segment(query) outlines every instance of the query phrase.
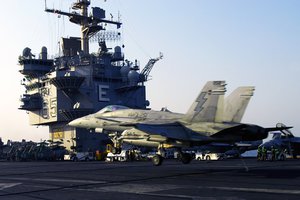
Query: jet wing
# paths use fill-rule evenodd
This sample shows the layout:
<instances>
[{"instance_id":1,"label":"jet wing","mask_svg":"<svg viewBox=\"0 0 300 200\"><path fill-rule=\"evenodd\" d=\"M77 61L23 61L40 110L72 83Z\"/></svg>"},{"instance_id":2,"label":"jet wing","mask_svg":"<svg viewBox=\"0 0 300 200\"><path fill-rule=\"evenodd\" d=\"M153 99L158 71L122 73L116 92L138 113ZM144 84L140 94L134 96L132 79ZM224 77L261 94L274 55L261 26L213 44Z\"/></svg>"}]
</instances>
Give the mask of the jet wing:
<instances>
[{"instance_id":1,"label":"jet wing","mask_svg":"<svg viewBox=\"0 0 300 200\"><path fill-rule=\"evenodd\" d=\"M211 141L211 138L208 137L195 132L189 129L188 129L176 121L175 123L163 124L135 124L134 127L139 130L147 133L151 135L160 135L169 139L172 139L186 141L192 141L199 142L203 141L204 142Z\"/></svg>"}]
</instances>

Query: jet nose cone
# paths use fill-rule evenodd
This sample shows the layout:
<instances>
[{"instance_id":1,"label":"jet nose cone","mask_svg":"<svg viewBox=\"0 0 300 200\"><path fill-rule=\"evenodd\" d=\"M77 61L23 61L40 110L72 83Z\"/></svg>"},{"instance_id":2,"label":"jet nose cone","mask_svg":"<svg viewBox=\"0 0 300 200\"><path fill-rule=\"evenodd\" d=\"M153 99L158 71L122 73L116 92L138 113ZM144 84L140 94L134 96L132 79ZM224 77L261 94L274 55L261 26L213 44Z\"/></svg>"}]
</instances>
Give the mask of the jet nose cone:
<instances>
[{"instance_id":1,"label":"jet nose cone","mask_svg":"<svg viewBox=\"0 0 300 200\"><path fill-rule=\"evenodd\" d=\"M76 119L68 123L68 125L73 127L77 127L81 125L81 119Z\"/></svg>"}]
</instances>

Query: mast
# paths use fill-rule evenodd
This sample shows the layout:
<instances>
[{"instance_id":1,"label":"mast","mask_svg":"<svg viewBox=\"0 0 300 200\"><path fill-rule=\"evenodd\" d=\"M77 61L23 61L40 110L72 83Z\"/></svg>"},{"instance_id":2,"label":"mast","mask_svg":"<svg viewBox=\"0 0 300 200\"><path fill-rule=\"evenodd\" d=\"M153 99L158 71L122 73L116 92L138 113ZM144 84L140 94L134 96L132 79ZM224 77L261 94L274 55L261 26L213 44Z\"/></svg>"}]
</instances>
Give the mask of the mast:
<instances>
[{"instance_id":1,"label":"mast","mask_svg":"<svg viewBox=\"0 0 300 200\"><path fill-rule=\"evenodd\" d=\"M75 2L72 7L74 10L79 9L80 9L81 13L81 16L85 17L81 20L81 48L84 54L89 54L89 40L87 32L88 28L88 8L89 4L90 6L90 1L88 0L83 0L79 1Z\"/></svg>"},{"instance_id":2,"label":"mast","mask_svg":"<svg viewBox=\"0 0 300 200\"><path fill-rule=\"evenodd\" d=\"M80 13L76 12L75 11L71 13L53 9L49 9L45 6L45 11L50 13L54 13L67 16L69 17L70 22L74 23L80 26L81 28L81 50L82 50L84 54L89 54L89 38L99 31L101 30L105 30L102 24L102 23L111 24L117 25L117 28L120 28L122 23L110 20L105 20L105 10L102 9L98 7L93 7L92 9L92 13L89 17L88 14L88 8L90 4L90 0L77 0L77 2L73 3L72 8L74 10L80 10Z\"/></svg>"}]
</instances>

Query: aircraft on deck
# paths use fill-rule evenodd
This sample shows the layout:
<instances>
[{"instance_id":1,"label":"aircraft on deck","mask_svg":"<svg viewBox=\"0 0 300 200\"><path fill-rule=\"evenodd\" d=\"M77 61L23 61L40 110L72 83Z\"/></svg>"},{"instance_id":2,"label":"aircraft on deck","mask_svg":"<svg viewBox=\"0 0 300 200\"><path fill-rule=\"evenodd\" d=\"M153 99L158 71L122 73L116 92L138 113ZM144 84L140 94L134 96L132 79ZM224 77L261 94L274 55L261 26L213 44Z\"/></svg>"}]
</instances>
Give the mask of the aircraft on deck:
<instances>
[{"instance_id":1,"label":"aircraft on deck","mask_svg":"<svg viewBox=\"0 0 300 200\"><path fill-rule=\"evenodd\" d=\"M106 131L110 133L117 148L119 148L122 142L128 143L139 146L146 146L158 148L158 153L152 159L153 164L157 166L163 162L164 148L174 148L178 149L179 157L183 163L189 163L192 159L190 154L184 153L181 150L182 148L200 146L214 142L223 143L230 143L242 141L254 141L263 139L268 136L268 132L278 130L286 129L290 127L278 128L279 127L270 128L264 128L259 125L240 123L241 117L233 117L227 121L223 121L224 101L224 95L226 91L225 85L225 81L208 81L196 99L191 106L186 114L174 113L164 111L144 110L132 109L122 106L108 106L96 113L72 121L68 124L72 126L90 129L94 129L99 132ZM235 109L234 114L244 112L243 110Z\"/></svg>"},{"instance_id":2,"label":"aircraft on deck","mask_svg":"<svg viewBox=\"0 0 300 200\"><path fill-rule=\"evenodd\" d=\"M300 137L295 137L291 131L289 130L280 130L280 132L274 132L271 140L264 143L260 145L260 147L264 147L269 150L273 148L284 150L285 149L287 150L289 154L293 156L293 158L297 158L297 155L300 155ZM279 123L275 126L280 127L286 127L284 124L280 123Z\"/></svg>"}]
</instances>

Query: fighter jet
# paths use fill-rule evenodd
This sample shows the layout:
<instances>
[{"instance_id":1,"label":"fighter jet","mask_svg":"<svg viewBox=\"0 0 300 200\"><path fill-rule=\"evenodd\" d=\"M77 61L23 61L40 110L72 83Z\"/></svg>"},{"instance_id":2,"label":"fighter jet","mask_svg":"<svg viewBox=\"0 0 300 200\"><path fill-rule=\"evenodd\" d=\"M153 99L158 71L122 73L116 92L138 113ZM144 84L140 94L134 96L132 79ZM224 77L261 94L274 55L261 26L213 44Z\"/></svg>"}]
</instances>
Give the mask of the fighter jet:
<instances>
[{"instance_id":1,"label":"fighter jet","mask_svg":"<svg viewBox=\"0 0 300 200\"><path fill-rule=\"evenodd\" d=\"M292 158L297 158L297 155L300 155L300 137L295 137L290 130L280 130L280 132L274 132L273 135L272 140L266 142L261 145L260 146L260 147L264 147L269 150L273 148L284 150L285 149L289 152L286 152L294 157ZM284 124L280 123L279 123L275 126L280 127L286 127Z\"/></svg>"},{"instance_id":2,"label":"fighter jet","mask_svg":"<svg viewBox=\"0 0 300 200\"><path fill-rule=\"evenodd\" d=\"M231 122L235 122L240 123L245 111L249 101L253 95L254 90L254 86L242 86L244 87L239 87L230 94L225 100L225 116L222 117L222 121ZM123 131L128 129L127 127L111 121L101 121L101 119L97 119L97 115L101 115L101 114L109 112L118 110L129 109L128 107L119 105L111 105L106 107L94 114L83 117L75 120L69 123L70 126L72 126L94 130L97 132L101 133L105 130L114 131ZM176 120L184 117L184 114L174 113L163 107L160 112L156 111L152 113L158 113L158 117L155 119L162 120L160 119L171 120ZM223 101L219 101L219 105L220 103ZM221 110L223 107L218 109Z\"/></svg>"},{"instance_id":3,"label":"fighter jet","mask_svg":"<svg viewBox=\"0 0 300 200\"><path fill-rule=\"evenodd\" d=\"M226 91L225 85L225 81L208 81L189 109L187 113L183 115L181 114L161 111L132 109L122 106L109 106L96 113L77 119L69 123L70 126L92 129L105 130L111 132L118 132L119 134L112 135L115 139L116 143L128 143L139 146L148 146L158 148L158 154L152 157L152 161L155 166L161 165L163 158L165 148L177 148L180 156L179 157L183 163L189 163L191 160L191 155L181 152L181 148L205 145L214 142L220 142L229 143L243 141L251 141L260 140L266 138L269 131L286 129L289 127L281 128L264 128L257 125L240 123L232 121L228 122L223 122L224 99L224 95ZM116 147L121 145L115 144Z\"/></svg>"}]
</instances>

